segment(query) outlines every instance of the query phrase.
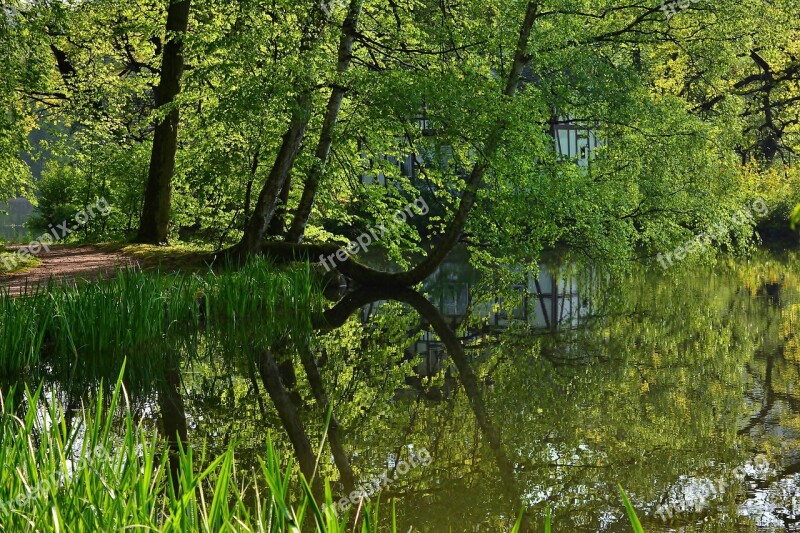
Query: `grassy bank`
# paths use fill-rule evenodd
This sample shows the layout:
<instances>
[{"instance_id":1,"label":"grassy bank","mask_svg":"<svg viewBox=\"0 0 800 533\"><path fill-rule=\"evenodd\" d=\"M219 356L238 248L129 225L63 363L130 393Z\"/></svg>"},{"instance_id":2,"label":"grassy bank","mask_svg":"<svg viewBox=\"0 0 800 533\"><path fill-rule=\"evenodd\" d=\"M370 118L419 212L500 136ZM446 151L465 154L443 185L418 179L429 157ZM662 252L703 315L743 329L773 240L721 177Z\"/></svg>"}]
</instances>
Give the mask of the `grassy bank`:
<instances>
[{"instance_id":1,"label":"grassy bank","mask_svg":"<svg viewBox=\"0 0 800 533\"><path fill-rule=\"evenodd\" d=\"M255 345L268 345L288 334L309 335L311 327L310 316L321 305L310 268L306 265L290 269L279 269L264 259L254 259L242 268L228 271L169 275L125 270L114 278L90 284L56 285L40 288L26 297L12 297L5 292L0 295L0 375L13 375L36 365L43 356L50 356L56 361L65 359L75 365L116 362L117 372L123 356L136 362L136 369L158 362L166 352L197 349L199 333L218 338L221 346L233 347L239 341Z\"/></svg>"},{"instance_id":2,"label":"grassy bank","mask_svg":"<svg viewBox=\"0 0 800 533\"><path fill-rule=\"evenodd\" d=\"M0 278L7 275L23 272L37 267L41 262L36 258L30 255L22 257L15 252L7 249L0 244Z\"/></svg>"}]
</instances>

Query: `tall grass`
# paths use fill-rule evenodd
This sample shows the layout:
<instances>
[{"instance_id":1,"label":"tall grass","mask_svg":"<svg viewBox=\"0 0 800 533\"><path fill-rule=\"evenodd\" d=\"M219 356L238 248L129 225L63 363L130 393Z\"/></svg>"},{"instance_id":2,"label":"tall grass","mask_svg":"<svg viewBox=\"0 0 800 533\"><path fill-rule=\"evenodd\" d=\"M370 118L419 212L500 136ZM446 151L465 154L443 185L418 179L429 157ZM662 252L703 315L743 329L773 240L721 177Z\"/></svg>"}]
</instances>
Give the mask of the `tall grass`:
<instances>
[{"instance_id":1,"label":"tall grass","mask_svg":"<svg viewBox=\"0 0 800 533\"><path fill-rule=\"evenodd\" d=\"M50 316L45 310L44 294L38 293L23 301L8 297L8 294L0 294L0 367L18 371L27 367L37 360L41 352Z\"/></svg>"},{"instance_id":2,"label":"tall grass","mask_svg":"<svg viewBox=\"0 0 800 533\"><path fill-rule=\"evenodd\" d=\"M178 348L196 346L199 332L217 334L225 340L236 335L269 343L289 333L307 336L311 329L310 315L320 305L309 265L282 271L264 259L254 259L239 270L219 273L167 275L128 270L119 272L114 278L95 283L70 286L50 284L23 297L14 297L0 291L0 374L17 375L49 355L55 360L67 360L75 372L83 365L96 366L115 360L117 371L122 356L146 365L155 357Z\"/></svg>"},{"instance_id":3,"label":"tall grass","mask_svg":"<svg viewBox=\"0 0 800 533\"><path fill-rule=\"evenodd\" d=\"M20 405L14 405L16 393L10 392L2 403L0 460L8 467L0 469L0 528L6 531L174 531L189 532L248 531L293 532L312 530L336 533L354 530L350 516L335 516L330 487L326 486L325 495L319 502L290 460L282 460L268 438L265 452L256 471L237 470L234 446L215 459L188 448L180 448L177 484L172 483L167 444L135 422L125 402L120 376L110 398L99 395L91 413L85 411L77 423L67 423L64 413L55 402L45 401L41 387L35 391L26 390ZM362 532L377 531L379 505L367 506L360 528Z\"/></svg>"}]
</instances>

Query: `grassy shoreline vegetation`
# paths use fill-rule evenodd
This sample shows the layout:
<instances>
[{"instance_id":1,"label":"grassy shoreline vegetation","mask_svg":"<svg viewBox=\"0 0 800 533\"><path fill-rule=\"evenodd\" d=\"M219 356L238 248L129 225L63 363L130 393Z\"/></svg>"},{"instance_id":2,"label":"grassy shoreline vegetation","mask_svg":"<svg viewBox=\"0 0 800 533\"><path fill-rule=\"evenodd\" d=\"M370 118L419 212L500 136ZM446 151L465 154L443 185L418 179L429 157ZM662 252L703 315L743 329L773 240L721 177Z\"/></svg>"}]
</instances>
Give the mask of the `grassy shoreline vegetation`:
<instances>
[{"instance_id":1,"label":"grassy shoreline vegetation","mask_svg":"<svg viewBox=\"0 0 800 533\"><path fill-rule=\"evenodd\" d=\"M299 338L311 335L311 314L322 307L310 265L283 270L260 258L237 270L173 275L123 270L115 278L77 286L50 285L22 298L0 293L0 354L0 378L15 385L3 387L0 460L13 467L0 472L0 528L7 531L48 530L236 531L398 531L393 507L388 515L377 498L338 517L330 481L307 482L291 457L278 451L269 435L255 471L237 467L235 443L214 457L201 445L174 443L134 416L127 391L167 371L177 352L188 353L205 345L241 354L242 347L266 347L287 336ZM77 414L43 381L34 391L29 388L41 367L47 367L47 375L71 376L60 384L76 382L84 408ZM324 437L316 457L319 466L325 444ZM521 517L510 531L523 531Z\"/></svg>"},{"instance_id":2,"label":"grassy shoreline vegetation","mask_svg":"<svg viewBox=\"0 0 800 533\"><path fill-rule=\"evenodd\" d=\"M26 370L39 363L42 355L54 358L70 356L79 364L89 358L112 358L133 357L137 360L169 349L190 346L200 331L227 336L230 345L241 332L252 341L267 344L286 334L309 334L311 314L319 307L319 294L309 265L284 270L263 259L253 259L240 269L220 272L169 274L124 270L114 277L97 283L53 284L38 288L24 297L13 297L6 291L0 291L0 375L12 375ZM246 321L260 325L256 331L244 331L234 325Z\"/></svg>"},{"instance_id":3,"label":"grassy shoreline vegetation","mask_svg":"<svg viewBox=\"0 0 800 533\"><path fill-rule=\"evenodd\" d=\"M21 273L35 268L41 264L41 261L32 256L27 256L21 259L15 251L7 249L0 243L0 278L12 274ZM15 265L9 270L5 265L7 258L9 264Z\"/></svg>"}]
</instances>

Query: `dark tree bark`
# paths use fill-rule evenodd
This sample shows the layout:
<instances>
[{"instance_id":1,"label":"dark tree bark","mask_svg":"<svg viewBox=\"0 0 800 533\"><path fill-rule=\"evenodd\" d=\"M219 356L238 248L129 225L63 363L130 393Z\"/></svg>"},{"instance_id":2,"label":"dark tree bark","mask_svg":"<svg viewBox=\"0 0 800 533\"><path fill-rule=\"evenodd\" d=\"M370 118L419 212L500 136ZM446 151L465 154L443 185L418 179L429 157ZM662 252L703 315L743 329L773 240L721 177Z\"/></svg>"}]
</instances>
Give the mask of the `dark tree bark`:
<instances>
[{"instance_id":1,"label":"dark tree bark","mask_svg":"<svg viewBox=\"0 0 800 533\"><path fill-rule=\"evenodd\" d=\"M347 88L337 84L333 89L327 106L320 137L315 153L316 161L305 181L303 192L291 226L286 237L286 241L292 243L300 243L303 239L307 223L312 210L320 182L327 166L333 141L333 132L336 125ZM363 4L363 0L351 0L347 17L344 22L338 52L337 72L341 74L349 70L352 60L352 54L358 26L358 22Z\"/></svg>"},{"instance_id":2,"label":"dark tree bark","mask_svg":"<svg viewBox=\"0 0 800 533\"><path fill-rule=\"evenodd\" d=\"M292 174L289 173L279 196L275 212L271 220L267 230L267 235L274 237L279 237L283 235L286 230L286 221L287 205L288 203L292 185Z\"/></svg>"},{"instance_id":3,"label":"dark tree bark","mask_svg":"<svg viewBox=\"0 0 800 533\"><path fill-rule=\"evenodd\" d=\"M707 114L719 103L731 95L738 95L748 100L747 109L740 115L747 118L758 117L760 123L748 127L744 130L745 134L754 133L754 140L752 144L740 148L743 164L747 162L751 156L769 165L773 164L779 155L783 157L787 148L785 144L786 128L799 122L797 117L785 119L787 112L791 117L791 105L800 100L798 96L782 99L775 97L776 92L780 93L787 87L800 81L800 63L794 56L790 56L791 60L779 68L775 68L755 50L751 50L748 55L758 68L758 72L751 74L735 83L731 89L695 107L694 111Z\"/></svg>"},{"instance_id":4,"label":"dark tree bark","mask_svg":"<svg viewBox=\"0 0 800 533\"><path fill-rule=\"evenodd\" d=\"M349 258L335 262L336 268L344 275L365 286L411 286L419 283L431 275L447 257L461 238L486 173L501 144L502 137L509 121L501 116L486 141L483 150L468 178L455 215L443 237L423 261L411 270L397 273L381 272L362 265ZM259 198L259 202L241 241L232 251L239 256L261 252L295 256L294 258L311 256L314 260L318 250L322 256L337 252L335 248L320 246L305 247L291 242L282 245L265 244L263 240L269 221L274 213L278 197L288 174L294 163L295 156L306 130L312 107L310 92L302 92L298 97L296 113L286 134L274 167ZM537 19L538 5L529 1L521 28L512 64L503 93L506 97L513 97L519 86L524 69L529 60L527 49L533 25ZM298 235L297 229L292 235Z\"/></svg>"},{"instance_id":5,"label":"dark tree bark","mask_svg":"<svg viewBox=\"0 0 800 533\"><path fill-rule=\"evenodd\" d=\"M336 417L332 410L332 404L327 393L313 354L309 346L300 342L298 348L302 364L310 383L311 389L325 416L331 410L330 420L328 426L328 438L335 463L340 474L342 483L347 494L355 490L356 478L351 466L349 457L344 448L339 431L340 427Z\"/></svg>"},{"instance_id":6,"label":"dark tree bark","mask_svg":"<svg viewBox=\"0 0 800 533\"><path fill-rule=\"evenodd\" d=\"M313 97L310 86L306 86L301 91L296 99L292 117L288 131L284 134L282 143L274 164L266 181L260 193L253 212L245 228L243 238L234 250L237 255L255 254L259 251L268 227L275 212L280 194L294 165L298 151L305 135L312 112L313 104Z\"/></svg>"},{"instance_id":7,"label":"dark tree bark","mask_svg":"<svg viewBox=\"0 0 800 533\"><path fill-rule=\"evenodd\" d=\"M280 372L277 364L268 349L258 352L258 359L257 363L262 381L277 410L280 419L288 435L298 459L301 471L310 484L314 485L315 489L319 489L319 483L315 476L316 470L316 457L305 431L301 420L280 378Z\"/></svg>"},{"instance_id":8,"label":"dark tree bark","mask_svg":"<svg viewBox=\"0 0 800 533\"><path fill-rule=\"evenodd\" d=\"M446 258L460 239L491 161L498 151L507 122L507 118L500 118L485 142L483 151L468 178L455 215L447 231L425 260L407 272L391 273L374 270L359 264L349 258L336 263L337 269L360 284L370 286L409 286L417 284L431 275ZM259 202L241 241L232 251L239 256L265 251L263 240L269 222L274 213L279 194L293 165L297 151L305 133L312 107L311 93L300 92L297 103L297 109L271 173L259 198ZM536 3L529 1L518 40L511 69L508 75L503 94L508 97L513 97L518 88L524 68L529 60L527 49L533 25L537 19L538 7ZM280 253L305 255L321 247L309 249L281 249ZM299 228L290 232L295 241L302 237ZM351 9L359 2L352 0ZM331 121L331 127L336 123Z\"/></svg>"},{"instance_id":9,"label":"dark tree bark","mask_svg":"<svg viewBox=\"0 0 800 533\"><path fill-rule=\"evenodd\" d=\"M174 107L156 126L154 135L148 179L145 191L144 202L137 238L138 243L161 243L167 240L171 201L172 180L174 172L180 114L178 108ZM183 42L188 26L191 0L179 0L169 3L166 27L168 39L164 48L160 80L155 92L156 107L160 108L173 104L175 97L179 94L184 70Z\"/></svg>"},{"instance_id":10,"label":"dark tree bark","mask_svg":"<svg viewBox=\"0 0 800 533\"><path fill-rule=\"evenodd\" d=\"M250 215L252 199L252 189L258 170L261 146L258 146L255 151L251 165L249 178L246 187L245 195L244 214L245 220L249 219Z\"/></svg>"},{"instance_id":11,"label":"dark tree bark","mask_svg":"<svg viewBox=\"0 0 800 533\"><path fill-rule=\"evenodd\" d=\"M304 138L313 112L313 97L314 85L310 70L298 83L298 92L293 105L290 122L273 165L259 196L252 215L244 228L244 234L241 241L231 249L227 251L227 255L240 258L258 253L278 204L279 196L295 163L296 157ZM301 56L316 46L328 20L320 4L314 11L300 47Z\"/></svg>"}]
</instances>

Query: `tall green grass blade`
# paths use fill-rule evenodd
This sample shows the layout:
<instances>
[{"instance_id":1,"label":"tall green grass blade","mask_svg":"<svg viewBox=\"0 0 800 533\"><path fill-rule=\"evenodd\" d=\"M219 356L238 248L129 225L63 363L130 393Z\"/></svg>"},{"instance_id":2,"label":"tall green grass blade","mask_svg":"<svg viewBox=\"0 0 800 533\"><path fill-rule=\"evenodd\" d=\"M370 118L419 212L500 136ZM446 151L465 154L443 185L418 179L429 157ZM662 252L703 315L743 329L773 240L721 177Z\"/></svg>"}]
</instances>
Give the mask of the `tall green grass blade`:
<instances>
[{"instance_id":1,"label":"tall green grass blade","mask_svg":"<svg viewBox=\"0 0 800 533\"><path fill-rule=\"evenodd\" d=\"M628 497L621 485L617 485L626 509L626 510L634 532L637 533L644 533L644 530Z\"/></svg>"}]
</instances>

